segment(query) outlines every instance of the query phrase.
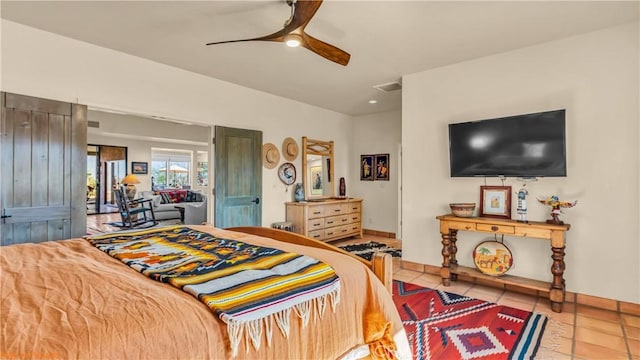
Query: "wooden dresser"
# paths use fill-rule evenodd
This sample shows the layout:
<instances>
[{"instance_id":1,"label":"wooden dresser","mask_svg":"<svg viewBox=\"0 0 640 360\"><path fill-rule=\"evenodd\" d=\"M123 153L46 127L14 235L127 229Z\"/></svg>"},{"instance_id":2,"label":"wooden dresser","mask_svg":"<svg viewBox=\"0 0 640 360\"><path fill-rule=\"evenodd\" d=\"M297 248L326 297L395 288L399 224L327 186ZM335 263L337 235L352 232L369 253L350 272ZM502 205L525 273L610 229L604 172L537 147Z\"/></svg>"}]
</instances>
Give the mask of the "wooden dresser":
<instances>
[{"instance_id":1,"label":"wooden dresser","mask_svg":"<svg viewBox=\"0 0 640 360\"><path fill-rule=\"evenodd\" d=\"M326 241L331 241L352 236L358 236L362 239L362 199L351 198L343 200L331 199L318 202L290 202L286 203L286 221L293 223L295 232L317 240Z\"/></svg>"}]
</instances>

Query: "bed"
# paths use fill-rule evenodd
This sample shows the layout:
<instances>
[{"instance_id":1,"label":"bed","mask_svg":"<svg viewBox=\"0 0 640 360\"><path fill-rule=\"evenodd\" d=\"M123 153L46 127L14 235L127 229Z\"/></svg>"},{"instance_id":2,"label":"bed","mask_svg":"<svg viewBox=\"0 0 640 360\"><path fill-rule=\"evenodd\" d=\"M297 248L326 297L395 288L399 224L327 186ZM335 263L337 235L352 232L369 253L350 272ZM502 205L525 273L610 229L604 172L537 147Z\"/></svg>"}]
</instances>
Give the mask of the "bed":
<instances>
[{"instance_id":1,"label":"bed","mask_svg":"<svg viewBox=\"0 0 640 360\"><path fill-rule=\"evenodd\" d=\"M192 230L261 247L273 248L314 258L331 266L340 281L340 300L333 309L329 304L321 317L315 312L305 327L301 320L292 315L288 336L274 328L270 332L270 344L261 333L262 341L258 346L245 338L236 345L236 351L231 350L228 328L205 304L192 295L168 284L153 280L97 248L85 239L72 239L34 244L12 245L0 248L0 343L0 358L93 359L152 358L157 359L354 359L365 357L380 358L391 355L401 358L412 358L400 319L389 292L391 281L391 261L388 254L381 254L369 262L324 243L292 233L269 228L245 227L224 230L205 225L187 227Z\"/></svg>"}]
</instances>

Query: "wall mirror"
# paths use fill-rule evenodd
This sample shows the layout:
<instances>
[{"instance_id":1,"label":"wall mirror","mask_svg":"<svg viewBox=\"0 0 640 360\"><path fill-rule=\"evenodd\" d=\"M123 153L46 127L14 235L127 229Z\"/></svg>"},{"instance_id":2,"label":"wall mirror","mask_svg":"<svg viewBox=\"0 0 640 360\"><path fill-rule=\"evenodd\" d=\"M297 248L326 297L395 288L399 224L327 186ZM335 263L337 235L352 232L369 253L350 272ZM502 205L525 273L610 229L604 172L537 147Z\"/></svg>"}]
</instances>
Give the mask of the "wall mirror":
<instances>
[{"instance_id":1,"label":"wall mirror","mask_svg":"<svg viewBox=\"0 0 640 360\"><path fill-rule=\"evenodd\" d=\"M305 193L305 199L309 201L326 199L334 196L334 147L333 141L324 141L308 139L307 137L302 137L302 174Z\"/></svg>"}]
</instances>

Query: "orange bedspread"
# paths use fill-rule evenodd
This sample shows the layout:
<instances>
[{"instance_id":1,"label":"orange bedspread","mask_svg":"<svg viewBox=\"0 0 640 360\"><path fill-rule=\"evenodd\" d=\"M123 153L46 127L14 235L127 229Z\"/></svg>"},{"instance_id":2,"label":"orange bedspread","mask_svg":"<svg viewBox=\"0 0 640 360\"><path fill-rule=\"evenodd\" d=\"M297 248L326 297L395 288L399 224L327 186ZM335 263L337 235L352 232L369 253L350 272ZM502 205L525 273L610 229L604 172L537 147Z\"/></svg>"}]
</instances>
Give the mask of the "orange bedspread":
<instances>
[{"instance_id":1,"label":"orange bedspread","mask_svg":"<svg viewBox=\"0 0 640 360\"><path fill-rule=\"evenodd\" d=\"M0 327L0 358L24 358L45 359L62 358L103 359L146 358L165 359L230 359L231 355L225 326L206 306L190 295L170 286L152 280L96 249L82 238L47 243L17 245L0 248ZM269 239L202 226L192 226L197 229L213 233L218 236L263 246L274 247L314 257L331 265L342 281L341 300L335 312L327 311L322 319L302 329L299 318L292 317L290 338L285 339L280 332L273 331L273 343L268 347L265 341L258 351L241 343L237 359L336 359L365 341L365 312L377 313L391 323L392 335L401 330L402 325L390 296L383 286L363 264L349 257L327 251L273 241Z\"/></svg>"}]
</instances>

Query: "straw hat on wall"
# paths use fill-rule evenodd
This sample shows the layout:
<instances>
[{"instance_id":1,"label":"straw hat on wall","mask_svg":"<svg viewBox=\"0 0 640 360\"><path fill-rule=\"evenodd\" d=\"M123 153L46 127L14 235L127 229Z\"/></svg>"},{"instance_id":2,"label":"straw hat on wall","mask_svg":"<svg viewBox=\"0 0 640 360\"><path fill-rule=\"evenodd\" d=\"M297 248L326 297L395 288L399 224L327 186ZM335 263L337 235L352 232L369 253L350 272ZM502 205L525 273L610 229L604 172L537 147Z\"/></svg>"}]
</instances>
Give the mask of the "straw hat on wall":
<instances>
[{"instance_id":1,"label":"straw hat on wall","mask_svg":"<svg viewBox=\"0 0 640 360\"><path fill-rule=\"evenodd\" d=\"M285 159L289 161L293 161L297 158L298 154L298 146L296 142L293 138L289 137L288 137L284 139L282 146L282 153Z\"/></svg>"},{"instance_id":2,"label":"straw hat on wall","mask_svg":"<svg viewBox=\"0 0 640 360\"><path fill-rule=\"evenodd\" d=\"M278 149L273 143L267 143L263 145L262 151L262 155L263 165L265 168L272 169L278 164L280 159L280 155Z\"/></svg>"}]
</instances>

